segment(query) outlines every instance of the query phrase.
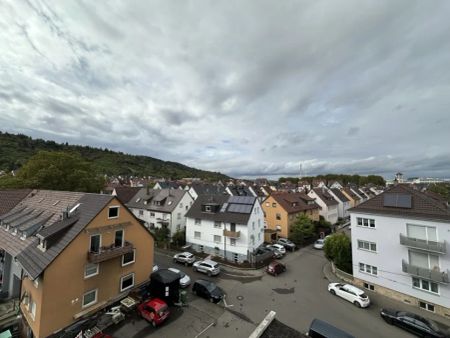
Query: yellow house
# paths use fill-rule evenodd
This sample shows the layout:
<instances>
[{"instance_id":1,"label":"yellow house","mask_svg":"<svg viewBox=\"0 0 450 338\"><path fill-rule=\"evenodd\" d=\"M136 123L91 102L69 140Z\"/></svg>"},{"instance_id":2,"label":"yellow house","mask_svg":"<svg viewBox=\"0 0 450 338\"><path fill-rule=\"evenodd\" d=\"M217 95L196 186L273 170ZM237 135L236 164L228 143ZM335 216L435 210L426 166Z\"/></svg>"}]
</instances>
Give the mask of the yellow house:
<instances>
[{"instance_id":1,"label":"yellow house","mask_svg":"<svg viewBox=\"0 0 450 338\"><path fill-rule=\"evenodd\" d=\"M265 217L265 241L269 242L280 237L289 238L290 227L296 220L298 216L302 214L306 215L311 219L315 221L319 221L319 211L320 207L315 203L313 199L303 193L293 193L282 192L278 193L274 193L267 198L262 204Z\"/></svg>"},{"instance_id":2,"label":"yellow house","mask_svg":"<svg viewBox=\"0 0 450 338\"><path fill-rule=\"evenodd\" d=\"M123 298L132 290L147 282L152 271L154 243L153 237L116 197L109 195L70 193L47 191L45 193L39 192L22 206L18 206L16 212L20 213L29 210L41 215L46 205L51 206L55 202L63 212L57 214L50 212L37 232L28 237L25 233L21 234L29 243L16 257L22 267L23 273L20 308L23 315L23 335L29 337L46 337L61 330L75 322ZM67 196L76 198L69 199L71 203L67 204Z\"/></svg>"},{"instance_id":3,"label":"yellow house","mask_svg":"<svg viewBox=\"0 0 450 338\"><path fill-rule=\"evenodd\" d=\"M353 192L350 188L347 187L340 190L350 201L350 206L353 207L357 206L361 201L360 202L360 197Z\"/></svg>"}]
</instances>

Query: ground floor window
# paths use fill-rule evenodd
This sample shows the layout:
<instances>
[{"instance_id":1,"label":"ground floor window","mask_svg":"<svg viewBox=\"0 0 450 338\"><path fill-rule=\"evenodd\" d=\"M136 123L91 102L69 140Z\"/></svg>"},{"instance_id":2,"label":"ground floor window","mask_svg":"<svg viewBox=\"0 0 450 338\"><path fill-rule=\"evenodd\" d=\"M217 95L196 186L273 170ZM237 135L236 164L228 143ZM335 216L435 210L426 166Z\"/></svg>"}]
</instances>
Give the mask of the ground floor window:
<instances>
[{"instance_id":1,"label":"ground floor window","mask_svg":"<svg viewBox=\"0 0 450 338\"><path fill-rule=\"evenodd\" d=\"M439 287L437 283L427 280L415 277L413 277L412 280L413 287L416 288L427 291L435 293L439 293Z\"/></svg>"},{"instance_id":2,"label":"ground floor window","mask_svg":"<svg viewBox=\"0 0 450 338\"><path fill-rule=\"evenodd\" d=\"M233 259L236 264L238 261L239 255L237 253L233 253Z\"/></svg>"},{"instance_id":3,"label":"ground floor window","mask_svg":"<svg viewBox=\"0 0 450 338\"><path fill-rule=\"evenodd\" d=\"M134 285L134 273L131 273L131 274L121 277L120 284L120 290L121 292L129 289L133 287Z\"/></svg>"},{"instance_id":4,"label":"ground floor window","mask_svg":"<svg viewBox=\"0 0 450 338\"><path fill-rule=\"evenodd\" d=\"M97 302L97 295L98 291L97 289L86 292L83 296L82 305L84 307L86 307L91 306Z\"/></svg>"},{"instance_id":5,"label":"ground floor window","mask_svg":"<svg viewBox=\"0 0 450 338\"><path fill-rule=\"evenodd\" d=\"M375 286L372 284L366 283L365 281L364 285L364 289L365 288L369 290L373 291L375 290Z\"/></svg>"},{"instance_id":6,"label":"ground floor window","mask_svg":"<svg viewBox=\"0 0 450 338\"><path fill-rule=\"evenodd\" d=\"M432 304L421 301L419 301L419 307L426 310L431 312L435 312L435 306Z\"/></svg>"}]
</instances>

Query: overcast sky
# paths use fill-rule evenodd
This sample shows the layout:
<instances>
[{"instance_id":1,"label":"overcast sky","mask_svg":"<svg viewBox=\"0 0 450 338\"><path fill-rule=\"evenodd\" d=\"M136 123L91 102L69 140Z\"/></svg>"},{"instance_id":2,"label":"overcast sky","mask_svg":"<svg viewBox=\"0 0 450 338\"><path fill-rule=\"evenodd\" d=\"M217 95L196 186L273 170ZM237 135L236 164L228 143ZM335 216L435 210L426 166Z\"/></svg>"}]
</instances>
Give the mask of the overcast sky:
<instances>
[{"instance_id":1,"label":"overcast sky","mask_svg":"<svg viewBox=\"0 0 450 338\"><path fill-rule=\"evenodd\" d=\"M450 176L450 1L375 0L371 1L272 1L110 1L33 1L5 0L0 2L0 130L76 144L84 144L174 161L202 169L218 171L237 177L298 175L302 164L303 174L338 173L381 174L388 178L400 170L407 176Z\"/></svg>"}]
</instances>

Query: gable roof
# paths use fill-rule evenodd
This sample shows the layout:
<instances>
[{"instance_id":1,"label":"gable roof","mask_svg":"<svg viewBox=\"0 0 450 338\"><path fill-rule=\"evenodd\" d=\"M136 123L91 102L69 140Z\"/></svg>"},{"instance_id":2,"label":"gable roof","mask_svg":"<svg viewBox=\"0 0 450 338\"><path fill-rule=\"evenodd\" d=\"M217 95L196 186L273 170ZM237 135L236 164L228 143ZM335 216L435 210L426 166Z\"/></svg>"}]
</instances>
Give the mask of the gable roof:
<instances>
[{"instance_id":1,"label":"gable roof","mask_svg":"<svg viewBox=\"0 0 450 338\"><path fill-rule=\"evenodd\" d=\"M363 212L415 218L429 219L449 221L450 219L450 210L448 206L405 184L397 184L387 189L382 193L368 200L353 208L349 209L350 212ZM385 206L385 196L388 194L398 194L410 196L411 200L410 208L408 207L401 207Z\"/></svg>"},{"instance_id":2,"label":"gable roof","mask_svg":"<svg viewBox=\"0 0 450 338\"><path fill-rule=\"evenodd\" d=\"M325 189L319 188L314 188L313 190L318 197L319 198L328 206L332 206L340 204L334 199L334 197L329 194Z\"/></svg>"},{"instance_id":3,"label":"gable roof","mask_svg":"<svg viewBox=\"0 0 450 338\"><path fill-rule=\"evenodd\" d=\"M343 191L349 195L353 200L357 201L361 200L360 196L359 196L353 192L353 190L348 187L344 187L346 188L343 188Z\"/></svg>"},{"instance_id":4,"label":"gable roof","mask_svg":"<svg viewBox=\"0 0 450 338\"><path fill-rule=\"evenodd\" d=\"M174 210L185 194L188 194L188 192L184 190L178 189L153 189L141 188L138 192L126 205L131 208L141 209L153 211L170 213ZM154 204L156 203L160 205Z\"/></svg>"},{"instance_id":5,"label":"gable roof","mask_svg":"<svg viewBox=\"0 0 450 338\"><path fill-rule=\"evenodd\" d=\"M247 224L254 206L257 200L256 197L250 196L240 197L242 196L216 195L200 195L186 214L186 217L190 218L201 219L216 221L233 223L245 225ZM218 206L217 212L205 212L203 206L206 205L214 205ZM238 205L247 205L241 210Z\"/></svg>"},{"instance_id":6,"label":"gable roof","mask_svg":"<svg viewBox=\"0 0 450 338\"><path fill-rule=\"evenodd\" d=\"M271 196L286 212L291 213L297 213L303 211L321 208L314 201L314 199L303 193L276 192L271 195Z\"/></svg>"},{"instance_id":7,"label":"gable roof","mask_svg":"<svg viewBox=\"0 0 450 338\"><path fill-rule=\"evenodd\" d=\"M68 246L91 221L114 197L110 195L90 194L85 194L76 201L80 204L76 213L77 220L72 224L68 224L70 219L57 222L50 225L39 234L46 236L58 233L58 237L54 239L54 243L45 251L41 251L38 247L39 239L35 236L23 251L16 257L24 269L29 275L31 279L37 278L58 255Z\"/></svg>"},{"instance_id":8,"label":"gable roof","mask_svg":"<svg viewBox=\"0 0 450 338\"><path fill-rule=\"evenodd\" d=\"M198 194L196 195L213 195L218 194L218 195L222 194L226 194L225 188L221 185L217 185L206 183L192 183L191 188L192 189Z\"/></svg>"},{"instance_id":9,"label":"gable roof","mask_svg":"<svg viewBox=\"0 0 450 338\"><path fill-rule=\"evenodd\" d=\"M9 189L7 190L0 190L0 216L10 211L11 210L33 190L29 189Z\"/></svg>"},{"instance_id":10,"label":"gable roof","mask_svg":"<svg viewBox=\"0 0 450 338\"><path fill-rule=\"evenodd\" d=\"M335 188L331 189L331 190L340 201L344 203L350 201L339 189Z\"/></svg>"},{"instance_id":11,"label":"gable roof","mask_svg":"<svg viewBox=\"0 0 450 338\"><path fill-rule=\"evenodd\" d=\"M139 191L141 189L140 187L136 187L120 186L121 187L117 187L114 189L116 193L117 198L124 204L128 203Z\"/></svg>"}]
</instances>

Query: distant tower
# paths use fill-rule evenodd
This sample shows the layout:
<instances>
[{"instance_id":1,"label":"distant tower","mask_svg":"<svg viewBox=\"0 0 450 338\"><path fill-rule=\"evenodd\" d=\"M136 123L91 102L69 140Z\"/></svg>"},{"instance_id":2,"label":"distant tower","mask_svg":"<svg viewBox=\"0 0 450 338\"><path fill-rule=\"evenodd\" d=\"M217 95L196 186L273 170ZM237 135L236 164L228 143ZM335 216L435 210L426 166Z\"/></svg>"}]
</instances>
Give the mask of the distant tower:
<instances>
[{"instance_id":1,"label":"distant tower","mask_svg":"<svg viewBox=\"0 0 450 338\"><path fill-rule=\"evenodd\" d=\"M395 181L398 183L404 183L403 174L404 173L399 172L395 174Z\"/></svg>"},{"instance_id":2,"label":"distant tower","mask_svg":"<svg viewBox=\"0 0 450 338\"><path fill-rule=\"evenodd\" d=\"M300 172L299 179L301 180L303 176L302 162L301 164L300 162Z\"/></svg>"}]
</instances>

